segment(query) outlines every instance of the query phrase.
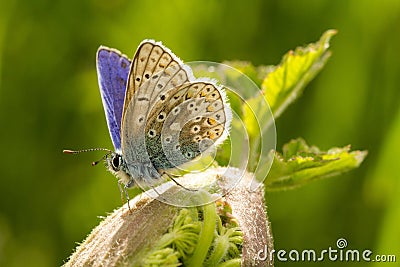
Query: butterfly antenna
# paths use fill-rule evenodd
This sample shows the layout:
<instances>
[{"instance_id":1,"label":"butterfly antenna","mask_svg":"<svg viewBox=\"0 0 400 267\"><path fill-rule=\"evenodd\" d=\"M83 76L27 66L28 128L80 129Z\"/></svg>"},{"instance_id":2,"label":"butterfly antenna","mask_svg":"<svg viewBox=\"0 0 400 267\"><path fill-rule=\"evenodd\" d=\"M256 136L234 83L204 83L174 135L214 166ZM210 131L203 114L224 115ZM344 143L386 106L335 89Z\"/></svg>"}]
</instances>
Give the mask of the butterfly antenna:
<instances>
[{"instance_id":1,"label":"butterfly antenna","mask_svg":"<svg viewBox=\"0 0 400 267\"><path fill-rule=\"evenodd\" d=\"M63 153L68 154L78 154L86 152L97 151L105 151L109 152L100 159L96 161L91 164L93 166L97 165L98 163L105 159L105 157L109 154L114 152L110 150L105 148L91 148L93 149L76 150L63 150Z\"/></svg>"}]
</instances>

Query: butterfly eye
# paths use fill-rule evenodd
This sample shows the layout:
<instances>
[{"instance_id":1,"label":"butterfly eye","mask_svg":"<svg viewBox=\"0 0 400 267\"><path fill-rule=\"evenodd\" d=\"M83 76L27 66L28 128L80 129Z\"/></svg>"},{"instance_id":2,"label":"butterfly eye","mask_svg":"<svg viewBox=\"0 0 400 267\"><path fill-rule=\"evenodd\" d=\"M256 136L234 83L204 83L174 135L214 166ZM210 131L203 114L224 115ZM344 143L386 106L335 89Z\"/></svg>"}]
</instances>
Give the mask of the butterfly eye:
<instances>
[{"instance_id":1,"label":"butterfly eye","mask_svg":"<svg viewBox=\"0 0 400 267\"><path fill-rule=\"evenodd\" d=\"M121 156L117 154L118 155L115 155L112 159L112 166L115 171L119 170L120 166L122 162L122 160Z\"/></svg>"}]
</instances>

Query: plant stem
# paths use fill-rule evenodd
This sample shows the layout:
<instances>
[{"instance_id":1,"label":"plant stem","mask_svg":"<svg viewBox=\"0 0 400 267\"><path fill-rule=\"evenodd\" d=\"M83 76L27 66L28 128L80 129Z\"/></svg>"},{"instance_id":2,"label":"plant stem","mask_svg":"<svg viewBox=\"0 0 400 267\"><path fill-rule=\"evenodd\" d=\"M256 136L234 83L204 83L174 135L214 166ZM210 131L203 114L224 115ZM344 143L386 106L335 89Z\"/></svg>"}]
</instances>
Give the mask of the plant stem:
<instances>
[{"instance_id":1,"label":"plant stem","mask_svg":"<svg viewBox=\"0 0 400 267\"><path fill-rule=\"evenodd\" d=\"M203 206L203 226L199 238L198 243L196 247L192 256L185 265L195 267L199 266L203 266L203 262L204 262L211 244L214 237L214 233L216 225L217 216L215 203L210 203L210 204Z\"/></svg>"}]
</instances>

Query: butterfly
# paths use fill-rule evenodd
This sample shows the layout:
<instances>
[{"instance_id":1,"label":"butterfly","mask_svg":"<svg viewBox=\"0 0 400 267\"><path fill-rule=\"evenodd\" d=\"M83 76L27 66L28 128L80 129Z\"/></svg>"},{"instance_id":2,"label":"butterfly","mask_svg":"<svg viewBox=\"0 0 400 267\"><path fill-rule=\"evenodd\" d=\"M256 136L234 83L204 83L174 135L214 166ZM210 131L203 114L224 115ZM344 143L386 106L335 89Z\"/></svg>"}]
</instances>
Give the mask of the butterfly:
<instances>
[{"instance_id":1,"label":"butterfly","mask_svg":"<svg viewBox=\"0 0 400 267\"><path fill-rule=\"evenodd\" d=\"M224 89L213 80L206 78L195 78L190 67L184 63L160 42L152 40L144 40L140 44L132 60L117 50L101 46L97 52L97 67L98 81L107 124L115 151L100 149L108 151L104 158L108 170L117 177L120 190L125 192L126 198L130 199L126 189L137 185L144 187L148 186L152 187L160 182L167 172L193 160L222 143L228 137L232 113ZM65 149L65 153L77 153L89 150L74 151ZM173 177L166 175L179 185Z\"/></svg>"}]
</instances>

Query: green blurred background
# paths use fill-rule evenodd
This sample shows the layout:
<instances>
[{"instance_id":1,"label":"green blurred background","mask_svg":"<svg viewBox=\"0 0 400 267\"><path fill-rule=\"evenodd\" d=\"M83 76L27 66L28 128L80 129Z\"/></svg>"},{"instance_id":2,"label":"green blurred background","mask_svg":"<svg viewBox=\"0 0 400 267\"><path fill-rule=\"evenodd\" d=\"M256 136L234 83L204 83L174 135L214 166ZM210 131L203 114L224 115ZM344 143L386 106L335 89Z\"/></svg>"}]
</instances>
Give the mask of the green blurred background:
<instances>
[{"instance_id":1,"label":"green blurred background","mask_svg":"<svg viewBox=\"0 0 400 267\"><path fill-rule=\"evenodd\" d=\"M400 1L345 1L316 0L302 1L138 1L116 0L63 1L41 0L34 1L0 0L0 147L2 151L0 166L0 266L54 266L62 264L75 247L106 214L121 205L116 179L101 166L91 167L90 162L101 157L102 153L88 153L70 157L61 153L64 148L112 147L104 118L95 69L95 54L99 45L114 47L131 57L142 39L151 38L162 41L185 61L206 60L219 62L225 60L248 60L255 64L277 64L287 50L318 40L325 30L333 28L339 31L332 41L333 56L323 70L308 87L302 97L277 120L278 149L292 138L303 136L307 142L325 149L352 144L353 149L368 149L369 155L359 169L335 178L320 181L296 190L271 194L267 196L276 249L326 249L330 246L334 248L338 238L347 238L349 249L372 249L374 253L395 254L400 262L400 168L398 152L400 148L400 55ZM329 266L361 265L342 262L325 262ZM277 263L276 266L305 266L305 263ZM375 266L393 266L388 263Z\"/></svg>"}]
</instances>

